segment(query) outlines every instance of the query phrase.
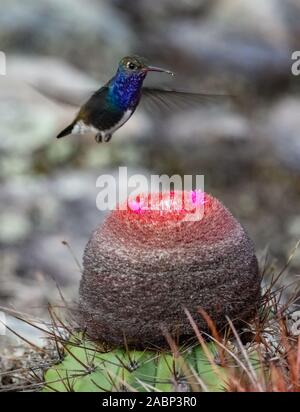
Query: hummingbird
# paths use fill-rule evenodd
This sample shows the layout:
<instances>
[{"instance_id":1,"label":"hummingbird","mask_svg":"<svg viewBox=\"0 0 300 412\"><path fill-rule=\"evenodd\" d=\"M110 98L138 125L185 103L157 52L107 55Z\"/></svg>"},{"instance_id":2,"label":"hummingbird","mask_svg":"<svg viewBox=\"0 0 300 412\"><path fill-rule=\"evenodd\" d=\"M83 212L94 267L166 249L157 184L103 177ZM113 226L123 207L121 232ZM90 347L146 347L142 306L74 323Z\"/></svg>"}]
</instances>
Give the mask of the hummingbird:
<instances>
[{"instance_id":1,"label":"hummingbird","mask_svg":"<svg viewBox=\"0 0 300 412\"><path fill-rule=\"evenodd\" d=\"M97 90L81 108L72 123L60 132L56 138L61 138L70 134L82 134L90 132L95 133L95 139L97 143L105 142L109 142L114 132L126 123L134 113L141 100L150 100L150 105L162 106L162 108L172 108L172 103L183 103L187 98L191 102L201 100L215 95L194 93L143 87L143 83L146 77L149 72L164 72L174 77L174 72L158 67L147 65L142 57L133 56L128 56L121 59L116 73L104 86Z\"/></svg>"}]
</instances>

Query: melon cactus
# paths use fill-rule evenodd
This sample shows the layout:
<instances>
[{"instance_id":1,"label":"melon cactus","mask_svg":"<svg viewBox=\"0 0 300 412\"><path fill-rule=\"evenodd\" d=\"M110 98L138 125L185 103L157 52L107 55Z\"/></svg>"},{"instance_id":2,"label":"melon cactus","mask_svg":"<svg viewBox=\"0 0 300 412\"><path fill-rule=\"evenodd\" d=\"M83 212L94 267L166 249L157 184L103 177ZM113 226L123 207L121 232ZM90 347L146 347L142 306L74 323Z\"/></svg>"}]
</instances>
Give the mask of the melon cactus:
<instances>
[{"instance_id":1,"label":"melon cactus","mask_svg":"<svg viewBox=\"0 0 300 412\"><path fill-rule=\"evenodd\" d=\"M185 313L185 308L195 317L198 327L202 330L207 330L206 322L198 313L201 308L211 317L219 331L225 326L227 317L236 320L247 321L254 313L260 298L260 278L257 261L252 242L241 225L218 200L203 192L196 198L202 202L203 214L197 219L192 219L194 210L186 207L179 202L183 192L176 192L172 196L164 194L151 194L151 203L146 195L131 199L124 205L111 213L103 224L96 228L86 247L83 259L84 269L80 287L80 322L87 335L96 340L117 345L128 345L135 348L144 348L154 345L162 346L165 342L165 333L169 333L174 339L185 340L194 335ZM194 192L190 192L190 198L194 199Z\"/></svg>"},{"instance_id":2,"label":"melon cactus","mask_svg":"<svg viewBox=\"0 0 300 412\"><path fill-rule=\"evenodd\" d=\"M174 192L170 195L160 194L142 195L127 202L109 215L105 222L94 231L85 249L83 260L84 269L79 292L79 309L75 311L82 335L71 335L64 346L64 357L59 363L48 370L45 376L45 391L51 391L217 391L225 389L228 382L227 366L222 368L214 359L218 352L219 331L227 324L229 318L233 320L247 321L253 316L260 300L260 278L253 245L242 226L218 200L203 192L196 198L194 207L194 193ZM208 324L218 340L206 343L202 337L209 331ZM183 193L185 198L190 199L189 205L182 203ZM235 330L231 321L231 329Z\"/></svg>"}]
</instances>

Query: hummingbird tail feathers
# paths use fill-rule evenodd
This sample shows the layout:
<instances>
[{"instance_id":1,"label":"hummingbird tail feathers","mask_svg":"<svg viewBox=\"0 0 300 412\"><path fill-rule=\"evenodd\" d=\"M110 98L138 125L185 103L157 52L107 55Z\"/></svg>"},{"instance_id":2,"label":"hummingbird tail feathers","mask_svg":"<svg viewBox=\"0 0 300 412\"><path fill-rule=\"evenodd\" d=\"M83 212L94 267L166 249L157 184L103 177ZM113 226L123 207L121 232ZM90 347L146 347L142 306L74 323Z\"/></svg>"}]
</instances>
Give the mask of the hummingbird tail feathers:
<instances>
[{"instance_id":1,"label":"hummingbird tail feathers","mask_svg":"<svg viewBox=\"0 0 300 412\"><path fill-rule=\"evenodd\" d=\"M71 134L74 127L74 123L71 124L60 132L57 136L58 139L68 135Z\"/></svg>"}]
</instances>

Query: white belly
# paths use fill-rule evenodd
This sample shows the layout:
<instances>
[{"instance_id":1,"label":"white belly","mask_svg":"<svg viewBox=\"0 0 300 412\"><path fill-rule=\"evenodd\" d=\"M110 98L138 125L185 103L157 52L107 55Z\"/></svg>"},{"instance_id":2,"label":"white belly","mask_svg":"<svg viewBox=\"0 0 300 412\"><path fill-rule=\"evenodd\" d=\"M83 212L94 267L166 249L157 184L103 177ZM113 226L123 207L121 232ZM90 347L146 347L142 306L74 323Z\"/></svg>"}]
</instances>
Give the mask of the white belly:
<instances>
[{"instance_id":1,"label":"white belly","mask_svg":"<svg viewBox=\"0 0 300 412\"><path fill-rule=\"evenodd\" d=\"M97 129L92 126L88 125L87 125L81 120L74 125L72 132L74 134L82 134L90 132L97 133L98 131Z\"/></svg>"}]
</instances>

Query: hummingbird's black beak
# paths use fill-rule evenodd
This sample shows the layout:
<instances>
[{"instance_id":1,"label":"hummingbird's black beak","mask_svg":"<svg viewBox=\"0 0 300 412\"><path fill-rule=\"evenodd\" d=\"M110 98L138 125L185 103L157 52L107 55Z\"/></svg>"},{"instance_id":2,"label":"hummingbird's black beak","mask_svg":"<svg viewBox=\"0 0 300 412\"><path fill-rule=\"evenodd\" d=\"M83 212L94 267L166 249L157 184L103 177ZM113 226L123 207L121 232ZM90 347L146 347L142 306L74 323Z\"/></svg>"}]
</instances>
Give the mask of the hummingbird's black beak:
<instances>
[{"instance_id":1,"label":"hummingbird's black beak","mask_svg":"<svg viewBox=\"0 0 300 412\"><path fill-rule=\"evenodd\" d=\"M174 73L171 71L161 68L153 66L148 66L144 69L148 72L151 71L160 72L164 72L171 75L172 76L174 76Z\"/></svg>"}]
</instances>

